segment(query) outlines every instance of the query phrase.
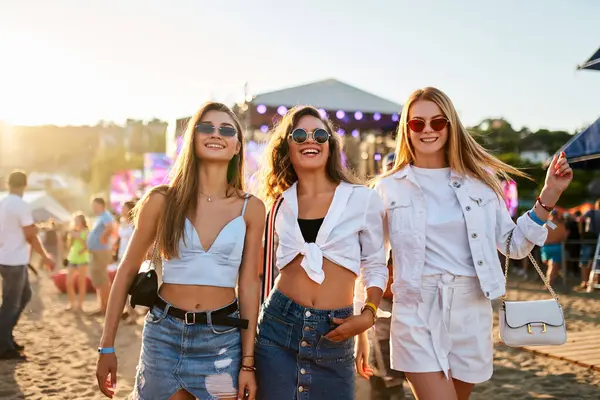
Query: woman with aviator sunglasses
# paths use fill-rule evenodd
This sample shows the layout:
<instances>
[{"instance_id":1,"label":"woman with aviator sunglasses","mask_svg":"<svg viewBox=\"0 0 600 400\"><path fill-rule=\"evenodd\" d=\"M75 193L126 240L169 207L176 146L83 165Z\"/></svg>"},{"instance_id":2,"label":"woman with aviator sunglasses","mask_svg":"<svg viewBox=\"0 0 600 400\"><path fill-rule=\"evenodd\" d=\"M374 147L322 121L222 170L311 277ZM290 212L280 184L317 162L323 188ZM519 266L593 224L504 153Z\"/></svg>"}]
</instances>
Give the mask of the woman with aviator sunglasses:
<instances>
[{"instance_id":1,"label":"woman with aviator sunglasses","mask_svg":"<svg viewBox=\"0 0 600 400\"><path fill-rule=\"evenodd\" d=\"M275 232L277 236L276 265L279 271L273 290L263 305L259 318L256 353L258 391L257 400L289 400L299 398L315 400L354 399L354 337L373 326L378 305L386 285L388 274L383 243L383 205L376 192L357 183L342 165L340 139L333 134L330 122L320 116L319 111L312 107L298 107L289 111L274 130L266 152L268 160L263 171L262 197L270 204L282 198L275 221ZM353 316L354 287L359 276L367 292L365 306Z\"/></svg>"},{"instance_id":2,"label":"woman with aviator sunglasses","mask_svg":"<svg viewBox=\"0 0 600 400\"><path fill-rule=\"evenodd\" d=\"M513 232L510 253L513 258L525 258L535 245L543 246L547 233L544 224L562 192L566 189L573 175L564 155L554 158L548 171L544 187L534 207L513 223L504 202L501 179L509 179L508 175L525 176L521 172L492 156L474 140L463 126L450 99L438 89L431 87L415 91L404 105L398 129L395 165L391 171L379 178L375 186L386 206L388 239L392 249L394 268L392 290L394 298L391 328L391 367L404 372L416 397L421 400L467 400L475 384L490 379L493 369L492 314L491 301L505 294L505 281L497 251L504 252L508 235Z\"/></svg>"},{"instance_id":3,"label":"woman with aviator sunglasses","mask_svg":"<svg viewBox=\"0 0 600 400\"><path fill-rule=\"evenodd\" d=\"M189 121L182 150L177 159L169 184L153 188L136 206L135 228L111 290L109 305L99 351L97 378L101 390L108 398L113 396L116 382L117 362L113 345L121 313L130 287L148 250L154 247L162 258L163 283L156 298L145 319L142 337L142 346L134 390L133 398L182 400L215 398L230 400L241 398L254 399L256 390L254 359L254 350L260 288L258 265L265 218L265 208L261 201L245 193L243 164L244 140L240 124L234 113L226 105L211 102L204 105Z\"/></svg>"}]
</instances>

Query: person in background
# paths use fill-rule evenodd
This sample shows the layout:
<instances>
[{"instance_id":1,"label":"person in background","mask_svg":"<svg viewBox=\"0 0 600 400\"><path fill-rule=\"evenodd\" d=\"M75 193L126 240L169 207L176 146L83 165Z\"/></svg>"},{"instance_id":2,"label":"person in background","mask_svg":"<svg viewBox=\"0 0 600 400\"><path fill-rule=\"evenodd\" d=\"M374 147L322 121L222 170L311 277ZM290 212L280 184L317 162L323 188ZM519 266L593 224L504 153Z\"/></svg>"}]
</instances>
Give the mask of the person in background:
<instances>
[{"instance_id":1,"label":"person in background","mask_svg":"<svg viewBox=\"0 0 600 400\"><path fill-rule=\"evenodd\" d=\"M597 244L600 234L600 198L595 203L594 209L587 211L582 217L580 221L580 230L583 242L584 242L581 247L580 257L581 279L580 290L585 289L592 290L592 287L588 288L588 284L593 263L593 260Z\"/></svg>"},{"instance_id":2,"label":"person in background","mask_svg":"<svg viewBox=\"0 0 600 400\"><path fill-rule=\"evenodd\" d=\"M550 214L549 220L556 226L553 230L547 226L548 233L546 241L541 250L541 259L547 266L546 278L551 285L561 269L562 261L564 256L562 247L564 242L567 238L569 233L566 227L564 220L559 214L558 210L553 210ZM566 279L565 275L562 279Z\"/></svg>"},{"instance_id":3,"label":"person in background","mask_svg":"<svg viewBox=\"0 0 600 400\"><path fill-rule=\"evenodd\" d=\"M8 182L9 194L0 201L0 275L2 279L2 303L0 307L0 360L5 359L26 360L26 356L20 353L25 348L14 341L13 330L31 297L32 293L28 278L28 265L30 261L31 249L39 254L50 271L54 268L54 261L51 256L45 249L39 239L30 206L23 199L23 195L27 186L27 175L21 171L15 171L9 175Z\"/></svg>"},{"instance_id":4,"label":"person in background","mask_svg":"<svg viewBox=\"0 0 600 400\"><path fill-rule=\"evenodd\" d=\"M393 302L393 295L391 291L391 286L393 282L393 261L390 249L388 260L389 281L380 303L380 310L386 313L385 315L379 314L378 318L373 330L370 331L370 361L373 366L374 374L369 380L371 388L371 400L398 400L406 398L403 390L404 372L393 370L390 366L390 340L391 314ZM382 168L382 173L386 173L393 167L395 160L395 153L391 153L385 156Z\"/></svg>"},{"instance_id":5,"label":"person in background","mask_svg":"<svg viewBox=\"0 0 600 400\"><path fill-rule=\"evenodd\" d=\"M45 248L47 252L51 254L53 259L57 261L62 259L63 253L63 243L61 235L57 226L56 222L52 218L48 220L47 228L43 234L43 243Z\"/></svg>"},{"instance_id":6,"label":"person in background","mask_svg":"<svg viewBox=\"0 0 600 400\"><path fill-rule=\"evenodd\" d=\"M74 215L72 230L68 233L68 241L67 248L69 249L67 258L68 264L68 270L66 282L66 287L69 303L67 310L81 311L87 290L87 267L89 263L89 254L86 243L89 229L85 216L80 212ZM77 274L77 298L75 292L75 271Z\"/></svg>"},{"instance_id":7,"label":"person in background","mask_svg":"<svg viewBox=\"0 0 600 400\"><path fill-rule=\"evenodd\" d=\"M134 231L133 212L136 203L133 201L127 201L122 206L120 222L118 233L118 238L117 261L120 264L124 256L131 237ZM130 305L128 300L125 305L125 309L122 316L129 324L135 324L137 315L134 309Z\"/></svg>"},{"instance_id":8,"label":"person in background","mask_svg":"<svg viewBox=\"0 0 600 400\"><path fill-rule=\"evenodd\" d=\"M581 213L578 209L573 215L569 214L564 214L565 226L568 232L565 257L567 257L567 271L572 274L579 273L578 259L580 251L580 243L581 238L579 226L579 218L581 217Z\"/></svg>"},{"instance_id":9,"label":"person in background","mask_svg":"<svg viewBox=\"0 0 600 400\"><path fill-rule=\"evenodd\" d=\"M90 265L89 270L92 283L96 290L98 301L98 309L90 313L91 316L104 315L106 311L110 289L110 282L108 272L108 267L112 260L112 243L111 236L115 228L114 219L112 215L106 208L106 203L103 198L97 197L92 200L92 208L96 218L95 223L87 238L87 247L90 253Z\"/></svg>"}]
</instances>

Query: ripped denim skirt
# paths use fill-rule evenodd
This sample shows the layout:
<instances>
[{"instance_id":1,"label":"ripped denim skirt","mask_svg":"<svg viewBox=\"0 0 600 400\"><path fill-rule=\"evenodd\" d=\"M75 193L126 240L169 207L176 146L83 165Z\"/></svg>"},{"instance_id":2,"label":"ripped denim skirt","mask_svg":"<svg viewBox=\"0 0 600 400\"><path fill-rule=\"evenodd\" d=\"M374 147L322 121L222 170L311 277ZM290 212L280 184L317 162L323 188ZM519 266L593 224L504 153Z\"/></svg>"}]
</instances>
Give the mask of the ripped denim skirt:
<instances>
[{"instance_id":1,"label":"ripped denim skirt","mask_svg":"<svg viewBox=\"0 0 600 400\"><path fill-rule=\"evenodd\" d=\"M201 313L186 312L176 308L159 298L158 302L146 315L142 336L142 345L132 398L143 400L159 400L168 399L179 390L183 389L199 399L217 399L237 396L238 384L238 375L240 370L242 353L240 328L244 327L245 321L240 319L237 300L231 304L220 309Z\"/></svg>"}]
</instances>

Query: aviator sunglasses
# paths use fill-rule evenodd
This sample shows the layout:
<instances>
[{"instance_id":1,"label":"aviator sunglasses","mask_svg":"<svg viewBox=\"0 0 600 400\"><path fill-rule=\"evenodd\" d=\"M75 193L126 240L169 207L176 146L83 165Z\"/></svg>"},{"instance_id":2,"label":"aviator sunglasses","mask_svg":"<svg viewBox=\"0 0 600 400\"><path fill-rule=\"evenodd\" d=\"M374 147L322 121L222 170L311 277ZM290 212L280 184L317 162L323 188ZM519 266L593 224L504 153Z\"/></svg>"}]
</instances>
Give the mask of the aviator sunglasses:
<instances>
[{"instance_id":1,"label":"aviator sunglasses","mask_svg":"<svg viewBox=\"0 0 600 400\"><path fill-rule=\"evenodd\" d=\"M431 129L436 132L442 131L448 124L449 120L443 117L436 117L429 122ZM419 119L412 119L407 122L407 124L412 131L418 133L422 132L426 126L426 121Z\"/></svg>"},{"instance_id":2,"label":"aviator sunglasses","mask_svg":"<svg viewBox=\"0 0 600 400\"><path fill-rule=\"evenodd\" d=\"M305 130L301 128L296 128L290 135L293 141L299 144L305 143L308 139L310 134L315 142L319 144L324 144L329 140L330 136L329 132L324 129L320 128L316 129L311 133L310 133Z\"/></svg>"},{"instance_id":3,"label":"aviator sunglasses","mask_svg":"<svg viewBox=\"0 0 600 400\"><path fill-rule=\"evenodd\" d=\"M208 134L214 134L215 128L212 124L206 123L198 123L195 127L195 133ZM230 126L222 126L218 128L219 134L223 137L234 137L237 133L236 129Z\"/></svg>"}]
</instances>

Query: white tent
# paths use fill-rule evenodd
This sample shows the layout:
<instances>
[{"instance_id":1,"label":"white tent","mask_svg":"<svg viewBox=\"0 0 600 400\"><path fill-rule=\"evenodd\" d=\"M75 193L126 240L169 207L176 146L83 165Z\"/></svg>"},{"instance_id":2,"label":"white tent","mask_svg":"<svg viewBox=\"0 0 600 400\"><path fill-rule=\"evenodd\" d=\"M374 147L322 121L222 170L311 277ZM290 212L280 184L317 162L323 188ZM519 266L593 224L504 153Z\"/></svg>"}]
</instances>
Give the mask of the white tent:
<instances>
[{"instance_id":1,"label":"white tent","mask_svg":"<svg viewBox=\"0 0 600 400\"><path fill-rule=\"evenodd\" d=\"M71 214L59 203L45 191L26 191L23 198L30 206L32 210L35 222L37 223L46 221L52 217L57 222L68 222L71 218ZM8 195L8 192L0 192L0 200Z\"/></svg>"}]
</instances>

